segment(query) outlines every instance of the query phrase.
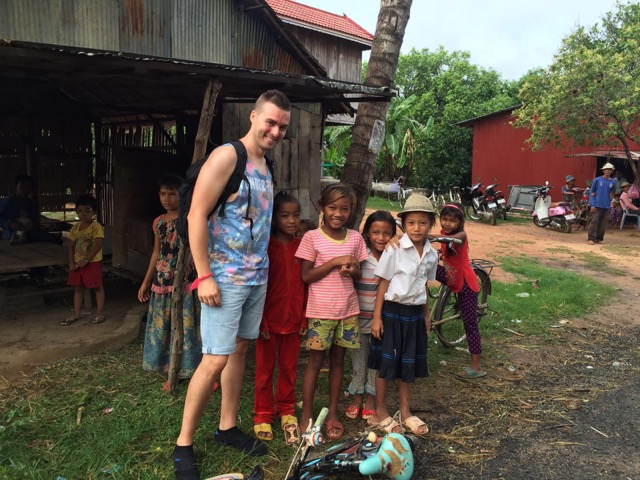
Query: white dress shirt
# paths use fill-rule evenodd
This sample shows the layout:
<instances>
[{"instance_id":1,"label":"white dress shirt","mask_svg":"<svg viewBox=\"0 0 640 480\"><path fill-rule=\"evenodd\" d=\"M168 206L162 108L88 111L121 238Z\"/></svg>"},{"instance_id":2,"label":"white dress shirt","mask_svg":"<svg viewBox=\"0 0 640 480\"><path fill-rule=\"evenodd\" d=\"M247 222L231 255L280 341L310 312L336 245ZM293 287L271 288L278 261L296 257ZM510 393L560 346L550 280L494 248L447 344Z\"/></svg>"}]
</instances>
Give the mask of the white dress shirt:
<instances>
[{"instance_id":1,"label":"white dress shirt","mask_svg":"<svg viewBox=\"0 0 640 480\"><path fill-rule=\"evenodd\" d=\"M427 303L426 282L435 279L438 260L438 255L426 239L421 256L406 232L400 240L398 248L387 247L382 254L374 273L378 276L389 281L389 286L384 298L388 301L392 301L404 305L423 305Z\"/></svg>"}]
</instances>

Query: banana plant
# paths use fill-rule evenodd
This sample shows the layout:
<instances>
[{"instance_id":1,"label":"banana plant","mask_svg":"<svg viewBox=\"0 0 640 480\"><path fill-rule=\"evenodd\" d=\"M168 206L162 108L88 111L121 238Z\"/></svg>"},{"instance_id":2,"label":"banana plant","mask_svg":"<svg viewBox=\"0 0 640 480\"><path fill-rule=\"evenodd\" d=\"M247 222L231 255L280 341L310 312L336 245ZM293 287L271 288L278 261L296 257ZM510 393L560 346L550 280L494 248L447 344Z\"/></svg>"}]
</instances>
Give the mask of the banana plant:
<instances>
[{"instance_id":1,"label":"banana plant","mask_svg":"<svg viewBox=\"0 0 640 480\"><path fill-rule=\"evenodd\" d=\"M383 153L393 164L398 169L403 169L406 165L411 165L415 150L415 143L421 141L426 138L432 130L434 123L433 117L430 117L426 124L423 125L412 117L411 111L418 99L414 94L404 99L395 101L390 108L387 116L385 141L383 147Z\"/></svg>"}]
</instances>

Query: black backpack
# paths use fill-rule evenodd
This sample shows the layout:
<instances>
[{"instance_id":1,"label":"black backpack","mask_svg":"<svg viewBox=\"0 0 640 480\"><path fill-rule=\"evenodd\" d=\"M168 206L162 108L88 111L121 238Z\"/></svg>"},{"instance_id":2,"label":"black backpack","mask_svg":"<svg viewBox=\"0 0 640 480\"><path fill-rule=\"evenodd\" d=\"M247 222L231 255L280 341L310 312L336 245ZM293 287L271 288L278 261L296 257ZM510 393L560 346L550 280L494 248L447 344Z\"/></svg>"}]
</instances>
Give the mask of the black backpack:
<instances>
[{"instance_id":1,"label":"black backpack","mask_svg":"<svg viewBox=\"0 0 640 480\"><path fill-rule=\"evenodd\" d=\"M239 140L228 143L233 146L236 151L237 159L236 165L226 185L217 202L213 208L209 213L207 218L210 219L218 210L218 217L225 217L225 208L228 197L238 191L242 180L246 181L248 186L248 204L250 207L251 201L251 186L245 174L247 157L247 153L243 143ZM188 222L187 218L190 208L195 184L201 169L209 157L204 157L199 160L188 168L185 181L181 187L179 193L179 211L176 228L179 236L185 245L189 246L188 235ZM249 209L247 207L244 219L250 221L250 230L252 237L253 219L249 217ZM272 162L265 157L269 171L274 178L274 170Z\"/></svg>"}]
</instances>

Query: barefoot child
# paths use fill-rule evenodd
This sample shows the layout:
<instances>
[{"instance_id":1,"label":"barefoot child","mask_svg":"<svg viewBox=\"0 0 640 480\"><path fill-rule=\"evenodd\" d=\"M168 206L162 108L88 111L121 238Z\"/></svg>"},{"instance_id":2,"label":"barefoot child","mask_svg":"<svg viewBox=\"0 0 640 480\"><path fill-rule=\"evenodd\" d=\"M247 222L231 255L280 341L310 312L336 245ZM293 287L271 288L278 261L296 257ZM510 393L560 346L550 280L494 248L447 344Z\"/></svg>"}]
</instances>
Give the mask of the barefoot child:
<instances>
[{"instance_id":1,"label":"barefoot child","mask_svg":"<svg viewBox=\"0 0 640 480\"><path fill-rule=\"evenodd\" d=\"M414 194L408 198L404 208L399 214L405 232L395 249L387 248L381 256L374 274L380 278L374 310L371 331L373 336L369 366L379 371L376 380L376 414L367 421L372 425L377 425L387 433L401 431L400 425L389 415L386 399L387 386L390 381L397 381L401 419L405 427L414 434L425 434L429 431L425 423L410 412L410 400L411 386L417 378L428 376L427 359L427 333L430 327L428 306L427 281L435 278L438 257L428 240L428 233L435 222L434 210L430 201L422 195Z\"/></svg>"},{"instance_id":2,"label":"barefoot child","mask_svg":"<svg viewBox=\"0 0 640 480\"><path fill-rule=\"evenodd\" d=\"M328 439L335 440L342 436L344 429L337 416L337 408L343 380L343 365L346 348L359 348L358 320L359 310L358 298L353 283L360 275L360 263L368 257L366 246L362 237L357 231L344 227L356 203L355 192L347 185L339 183L325 187L319 202L322 209L323 223L320 228L306 232L295 255L302 260L302 279L309 287L309 296L306 311L308 322L308 347L310 352L303 379L302 390L303 394L302 429L306 429L313 412L313 402L319 373L323 363L325 350L329 350L330 369L329 374L329 412L325 423Z\"/></svg>"},{"instance_id":3,"label":"barefoot child","mask_svg":"<svg viewBox=\"0 0 640 480\"><path fill-rule=\"evenodd\" d=\"M294 256L301 240L295 236L299 226L300 204L296 198L281 191L274 198L273 214L271 226L271 235L268 246L269 270L266 297L259 337L256 343L256 356L254 410L254 431L259 440L268 441L273 439L272 426L274 414L279 417L288 444L298 441L298 423L295 414L295 389L297 378L297 368L300 345L300 336L306 334L307 321L304 315L305 286L301 276L301 262ZM276 361L278 365L278 375L274 404L273 378Z\"/></svg>"},{"instance_id":4,"label":"barefoot child","mask_svg":"<svg viewBox=\"0 0 640 480\"><path fill-rule=\"evenodd\" d=\"M69 236L71 243L69 247L69 272L67 285L75 286L73 316L62 321L61 325L66 326L70 325L79 319L85 288L94 289L96 298L96 315L90 323L99 324L105 321L104 311L105 293L103 288L101 263L102 259L102 247L104 236L104 229L95 219L97 208L97 200L89 195L81 195L76 201L75 206L79 221L70 231Z\"/></svg>"},{"instance_id":5,"label":"barefoot child","mask_svg":"<svg viewBox=\"0 0 640 480\"><path fill-rule=\"evenodd\" d=\"M138 293L139 302L149 301L143 356L143 369L164 374L168 373L170 363L172 339L171 328L171 312L173 285L179 247L181 242L176 230L179 200L179 189L183 182L181 177L174 175L166 175L159 180L159 200L166 212L153 221L154 247L147 272ZM179 378L187 379L191 377L200 362L202 354L199 329L194 312L194 299L196 294L190 291L190 286L196 275L189 256L183 284L183 331L184 337ZM166 382L164 388L169 388Z\"/></svg>"},{"instance_id":6,"label":"barefoot child","mask_svg":"<svg viewBox=\"0 0 640 480\"><path fill-rule=\"evenodd\" d=\"M452 251L443 243L441 250L444 266L437 266L436 280L447 285L457 296L460 313L465 329L471 360L471 366L465 368L456 375L462 378L478 378L483 377L487 374L481 369L481 340L478 328L478 322L477 307L479 287L478 280L470 264L468 252L469 248L467 235L464 229L464 212L461 205L452 203L444 206L440 214L441 233L446 236L456 238L462 241L461 245L454 245Z\"/></svg>"},{"instance_id":7,"label":"barefoot child","mask_svg":"<svg viewBox=\"0 0 640 480\"><path fill-rule=\"evenodd\" d=\"M349 394L353 396L352 402L346 409L345 416L354 419L360 416L365 420L375 415L375 379L377 374L376 370L368 369L372 319L379 278L373 274L382 253L390 240L396 235L396 222L389 212L380 210L373 213L366 220L363 231L363 237L369 250L369 256L361 265L362 276L357 280L355 285L358 295L360 310L359 320L360 348L352 350L352 379L348 389Z\"/></svg>"}]
</instances>

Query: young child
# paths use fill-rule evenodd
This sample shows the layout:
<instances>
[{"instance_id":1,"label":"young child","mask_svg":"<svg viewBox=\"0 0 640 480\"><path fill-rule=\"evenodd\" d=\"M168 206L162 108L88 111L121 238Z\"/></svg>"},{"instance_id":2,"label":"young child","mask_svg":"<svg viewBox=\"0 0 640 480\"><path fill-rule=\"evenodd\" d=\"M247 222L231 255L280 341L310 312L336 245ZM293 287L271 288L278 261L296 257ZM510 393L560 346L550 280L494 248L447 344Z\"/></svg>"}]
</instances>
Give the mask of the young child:
<instances>
[{"instance_id":1,"label":"young child","mask_svg":"<svg viewBox=\"0 0 640 480\"><path fill-rule=\"evenodd\" d=\"M468 252L469 248L467 235L464 229L464 211L462 206L456 203L452 203L444 206L440 214L441 234L450 237L456 238L462 241L461 245L454 245L451 251L446 244L442 244L441 252L444 266L438 266L436 278L440 283L444 283L457 295L461 318L465 329L471 360L471 367L465 367L457 376L470 379L483 377L487 374L481 369L481 339L479 334L478 325L477 305L479 288L478 280L470 264Z\"/></svg>"},{"instance_id":2,"label":"young child","mask_svg":"<svg viewBox=\"0 0 640 480\"><path fill-rule=\"evenodd\" d=\"M296 237L302 238L307 231L316 229L317 227L316 223L313 220L309 219L301 219L296 233Z\"/></svg>"},{"instance_id":3,"label":"young child","mask_svg":"<svg viewBox=\"0 0 640 480\"><path fill-rule=\"evenodd\" d=\"M345 431L337 416L337 408L343 380L343 365L346 348L359 348L358 326L359 304L353 281L360 277L360 263L368 257L365 242L357 231L344 228L356 203L355 193L348 185L337 183L324 188L319 204L322 209L323 219L321 228L306 232L295 255L302 260L302 280L310 286L306 314L309 328L307 345L310 351L307 365L304 372L302 390L303 395L302 430L306 429L313 412L313 402L318 376L323 364L325 350L329 350L330 369L329 374L329 411L326 422L327 437L332 440L340 438Z\"/></svg>"},{"instance_id":4,"label":"young child","mask_svg":"<svg viewBox=\"0 0 640 480\"><path fill-rule=\"evenodd\" d=\"M154 249L150 259L148 270L138 292L139 302L149 301L143 356L143 369L164 374L168 373L170 363L172 339L171 328L171 315L173 284L178 252L181 242L176 230L179 201L179 189L183 182L182 178L176 175L165 175L159 181L159 200L166 212L155 219L152 226L154 235ZM196 293L190 291L191 284L195 278L195 272L189 255L183 286L183 331L184 337L179 378L190 379L201 360L202 352L199 328L194 309L194 298L197 299ZM166 382L164 388L169 388Z\"/></svg>"},{"instance_id":5,"label":"young child","mask_svg":"<svg viewBox=\"0 0 640 480\"><path fill-rule=\"evenodd\" d=\"M285 431L286 443L295 443L298 439L298 423L295 414L295 389L297 377L297 366L300 347L300 336L306 334L307 322L304 313L305 287L301 275L301 261L294 257L301 240L295 236L300 222L300 204L296 198L284 192L279 192L274 199L271 233L268 247L269 267L267 291L259 337L256 343L256 359L254 405L254 432L259 439L269 441L273 439L272 424L275 414L281 419L281 428ZM273 384L273 377L276 361L278 365L278 376L274 405Z\"/></svg>"},{"instance_id":6,"label":"young child","mask_svg":"<svg viewBox=\"0 0 640 480\"><path fill-rule=\"evenodd\" d=\"M377 372L368 368L372 319L379 278L373 274L382 253L390 240L396 235L396 222L388 211L379 210L369 215L364 225L363 236L369 251L369 256L361 265L361 277L356 281L355 285L358 296L360 308L359 322L360 348L352 350L352 379L348 389L349 394L353 396L353 401L346 409L345 416L354 419L360 416L366 420L375 415L375 380Z\"/></svg>"},{"instance_id":7,"label":"young child","mask_svg":"<svg viewBox=\"0 0 640 480\"><path fill-rule=\"evenodd\" d=\"M102 248L104 236L104 229L95 219L97 208L97 200L89 195L82 195L76 200L75 207L79 222L70 230L69 237L71 243L69 247L69 271L67 285L74 286L74 299L73 316L62 321L60 325L67 326L79 320L85 287L95 290L97 312L91 324L102 324L106 318L104 314L105 294L102 279Z\"/></svg>"},{"instance_id":8,"label":"young child","mask_svg":"<svg viewBox=\"0 0 640 480\"><path fill-rule=\"evenodd\" d=\"M380 277L371 327L372 341L369 366L379 371L376 380L376 415L368 419L369 425L377 425L387 433L401 431L400 424L390 416L387 408L386 393L389 381L398 381L399 409L403 424L411 433L422 435L428 433L428 426L410 411L410 400L411 386L416 379L428 376L427 357L427 334L430 328L428 306L427 281L435 278L438 257L428 240L428 234L435 222L434 209L429 199L422 195L414 194L407 199L404 209L399 213L405 233L395 249L387 248L381 256L374 274Z\"/></svg>"}]
</instances>

